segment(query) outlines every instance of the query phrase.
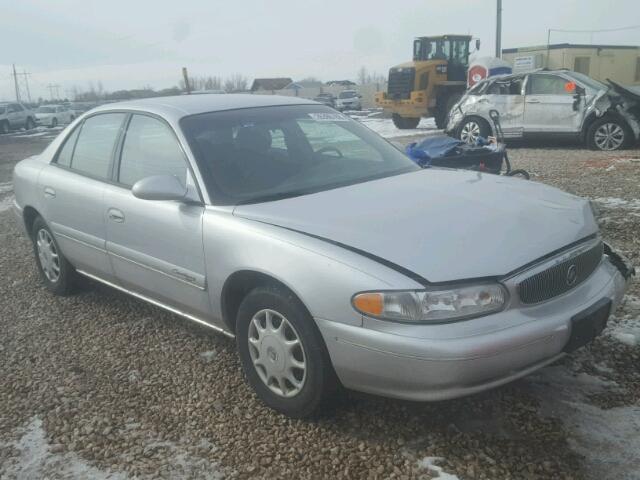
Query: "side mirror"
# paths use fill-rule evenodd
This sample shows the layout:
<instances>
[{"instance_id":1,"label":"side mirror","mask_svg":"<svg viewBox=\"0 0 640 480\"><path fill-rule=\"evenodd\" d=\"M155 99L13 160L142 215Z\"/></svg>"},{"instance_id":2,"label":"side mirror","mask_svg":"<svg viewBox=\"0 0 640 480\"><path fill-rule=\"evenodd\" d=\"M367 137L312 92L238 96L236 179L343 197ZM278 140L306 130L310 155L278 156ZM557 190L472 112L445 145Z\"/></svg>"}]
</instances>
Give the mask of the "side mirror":
<instances>
[{"instance_id":1,"label":"side mirror","mask_svg":"<svg viewBox=\"0 0 640 480\"><path fill-rule=\"evenodd\" d=\"M144 178L135 183L132 188L132 192L135 197L146 200L166 200L183 201L188 200L187 196L188 190L176 177L169 175L158 175Z\"/></svg>"},{"instance_id":2,"label":"side mirror","mask_svg":"<svg viewBox=\"0 0 640 480\"><path fill-rule=\"evenodd\" d=\"M586 91L584 87L577 85L576 84L575 94L581 96L585 95L586 93Z\"/></svg>"}]
</instances>

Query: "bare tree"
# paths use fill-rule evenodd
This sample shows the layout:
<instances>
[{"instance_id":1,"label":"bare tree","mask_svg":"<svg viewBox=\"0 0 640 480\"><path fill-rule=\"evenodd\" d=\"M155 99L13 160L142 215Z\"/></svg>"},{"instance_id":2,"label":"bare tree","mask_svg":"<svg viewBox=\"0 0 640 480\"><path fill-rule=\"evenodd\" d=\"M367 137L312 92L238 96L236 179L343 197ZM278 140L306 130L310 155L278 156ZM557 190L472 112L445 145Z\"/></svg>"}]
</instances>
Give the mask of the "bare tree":
<instances>
[{"instance_id":1,"label":"bare tree","mask_svg":"<svg viewBox=\"0 0 640 480\"><path fill-rule=\"evenodd\" d=\"M236 73L230 77L225 80L224 85L224 90L227 92L235 92L246 91L248 86L248 79L240 73Z\"/></svg>"}]
</instances>

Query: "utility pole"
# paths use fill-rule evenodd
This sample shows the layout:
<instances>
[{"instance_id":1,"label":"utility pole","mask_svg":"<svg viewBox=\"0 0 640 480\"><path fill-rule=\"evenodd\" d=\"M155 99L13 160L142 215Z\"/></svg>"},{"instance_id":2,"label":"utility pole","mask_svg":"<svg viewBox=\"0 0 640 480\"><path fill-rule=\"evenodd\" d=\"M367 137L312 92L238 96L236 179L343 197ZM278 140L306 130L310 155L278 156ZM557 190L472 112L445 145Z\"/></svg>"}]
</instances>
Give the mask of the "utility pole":
<instances>
[{"instance_id":1,"label":"utility pole","mask_svg":"<svg viewBox=\"0 0 640 480\"><path fill-rule=\"evenodd\" d=\"M18 102L20 102L20 92L19 88L17 75L16 71L15 64L13 64L13 73L15 90L16 100Z\"/></svg>"},{"instance_id":2,"label":"utility pole","mask_svg":"<svg viewBox=\"0 0 640 480\"><path fill-rule=\"evenodd\" d=\"M495 55L498 59L502 57L501 46L501 42L502 20L502 0L497 0L497 11L496 34L496 51Z\"/></svg>"},{"instance_id":3,"label":"utility pole","mask_svg":"<svg viewBox=\"0 0 640 480\"><path fill-rule=\"evenodd\" d=\"M31 103L32 101L30 94L30 90L28 80L28 76L32 74L23 69L23 73L17 74L24 77L24 82L26 87L28 102Z\"/></svg>"},{"instance_id":4,"label":"utility pole","mask_svg":"<svg viewBox=\"0 0 640 480\"><path fill-rule=\"evenodd\" d=\"M59 97L59 91L60 85L58 84L51 84L51 83L47 85L48 90L49 88L50 96L51 100L60 98ZM53 92L55 89L55 93L56 91L55 98Z\"/></svg>"},{"instance_id":5,"label":"utility pole","mask_svg":"<svg viewBox=\"0 0 640 480\"><path fill-rule=\"evenodd\" d=\"M185 84L186 93L189 94L191 93L191 89L188 76L187 68L183 66L182 71L182 72Z\"/></svg>"}]
</instances>

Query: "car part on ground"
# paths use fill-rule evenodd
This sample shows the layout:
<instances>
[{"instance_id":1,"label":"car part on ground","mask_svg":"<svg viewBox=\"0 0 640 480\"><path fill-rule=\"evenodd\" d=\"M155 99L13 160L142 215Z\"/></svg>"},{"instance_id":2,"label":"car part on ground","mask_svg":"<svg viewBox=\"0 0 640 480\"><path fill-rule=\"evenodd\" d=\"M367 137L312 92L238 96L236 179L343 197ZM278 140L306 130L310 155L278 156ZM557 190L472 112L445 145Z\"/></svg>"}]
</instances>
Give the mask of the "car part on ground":
<instances>
[{"instance_id":1,"label":"car part on ground","mask_svg":"<svg viewBox=\"0 0 640 480\"><path fill-rule=\"evenodd\" d=\"M564 70L554 71L540 70L529 73L503 76L484 80L469 90L450 112L446 132L465 141L474 143L478 135L483 136L492 134L490 111L496 110L500 113L505 137L512 139L526 137L570 137L586 143L589 147L600 150L616 150L630 146L640 138L640 96L610 80L608 86L579 73Z\"/></svg>"},{"instance_id":2,"label":"car part on ground","mask_svg":"<svg viewBox=\"0 0 640 480\"><path fill-rule=\"evenodd\" d=\"M574 276L577 262L600 243L599 230L588 201L539 184L465 171L420 168L369 129L328 107L297 98L253 95L203 95L141 100L99 107L65 131L39 156L24 160L15 167L13 211L29 232L40 215L59 259L64 257L81 274L236 338L249 381L266 404L295 417L314 414L334 390L333 372L346 388L392 397L427 401L463 396L513 381L559 358L572 338L572 317L587 327L602 325L603 315L589 316L590 307L606 300L617 306L629 280L603 255L589 275ZM526 305L519 284L546 274L565 279L569 288L552 288L543 302ZM383 316L354 307L354 295L372 291L385 298ZM413 305L422 308L410 323L390 313L402 312ZM254 330L267 326L266 310L278 320L263 335ZM51 270L51 247L41 259L44 270ZM400 302L393 292L415 292ZM269 367L257 371L255 362L272 361ZM437 322L423 320L437 310ZM285 328L284 338L278 338L279 327Z\"/></svg>"}]
</instances>

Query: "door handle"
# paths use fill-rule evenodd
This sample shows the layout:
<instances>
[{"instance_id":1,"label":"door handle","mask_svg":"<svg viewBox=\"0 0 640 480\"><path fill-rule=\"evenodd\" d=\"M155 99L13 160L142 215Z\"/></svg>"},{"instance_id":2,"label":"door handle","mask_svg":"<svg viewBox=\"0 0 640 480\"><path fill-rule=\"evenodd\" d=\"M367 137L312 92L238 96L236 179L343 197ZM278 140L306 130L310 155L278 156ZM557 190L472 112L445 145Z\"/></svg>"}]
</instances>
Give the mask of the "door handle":
<instances>
[{"instance_id":1,"label":"door handle","mask_svg":"<svg viewBox=\"0 0 640 480\"><path fill-rule=\"evenodd\" d=\"M47 198L54 198L56 197L56 193L54 189L48 186L44 188L44 196Z\"/></svg>"},{"instance_id":2,"label":"door handle","mask_svg":"<svg viewBox=\"0 0 640 480\"><path fill-rule=\"evenodd\" d=\"M107 214L108 212L108 218L113 221L117 223L124 223L125 219L124 213L121 211L117 209L113 208L109 208Z\"/></svg>"}]
</instances>

